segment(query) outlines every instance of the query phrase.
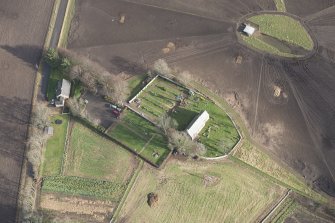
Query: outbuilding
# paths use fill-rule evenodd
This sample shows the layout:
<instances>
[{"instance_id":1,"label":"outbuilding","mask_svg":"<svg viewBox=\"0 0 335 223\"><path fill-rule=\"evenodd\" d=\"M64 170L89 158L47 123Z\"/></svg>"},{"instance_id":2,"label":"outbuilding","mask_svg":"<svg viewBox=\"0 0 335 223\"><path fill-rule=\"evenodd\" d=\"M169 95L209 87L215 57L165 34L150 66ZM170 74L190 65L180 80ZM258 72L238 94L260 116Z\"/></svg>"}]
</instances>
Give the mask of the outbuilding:
<instances>
[{"instance_id":1,"label":"outbuilding","mask_svg":"<svg viewBox=\"0 0 335 223\"><path fill-rule=\"evenodd\" d=\"M192 140L194 140L205 126L206 123L209 119L209 115L207 111L203 111L200 115L196 116L193 120L189 125L186 130L187 134L191 137Z\"/></svg>"},{"instance_id":2,"label":"outbuilding","mask_svg":"<svg viewBox=\"0 0 335 223\"><path fill-rule=\"evenodd\" d=\"M244 24L245 26L243 30L243 31L246 35L250 37L251 36L255 33L256 30L257 29L251 26L252 25Z\"/></svg>"}]
</instances>

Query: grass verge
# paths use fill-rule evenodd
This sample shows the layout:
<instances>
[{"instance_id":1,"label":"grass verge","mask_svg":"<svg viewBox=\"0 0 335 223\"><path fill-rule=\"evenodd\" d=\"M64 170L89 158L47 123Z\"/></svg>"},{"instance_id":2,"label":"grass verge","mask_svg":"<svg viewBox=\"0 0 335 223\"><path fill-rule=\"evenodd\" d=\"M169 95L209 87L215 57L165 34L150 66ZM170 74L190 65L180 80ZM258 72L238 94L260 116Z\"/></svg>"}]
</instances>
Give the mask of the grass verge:
<instances>
[{"instance_id":1,"label":"grass verge","mask_svg":"<svg viewBox=\"0 0 335 223\"><path fill-rule=\"evenodd\" d=\"M69 115L57 115L52 117L52 125L54 129L54 135L47 141L46 150L44 154L43 166L42 167L42 175L45 176L57 175L61 173L63 159L64 149L67 131L69 119ZM61 120L63 124L55 124L55 120Z\"/></svg>"},{"instance_id":2,"label":"grass verge","mask_svg":"<svg viewBox=\"0 0 335 223\"><path fill-rule=\"evenodd\" d=\"M77 0L68 0L68 4L66 10L63 23L62 28L59 39L58 46L59 47L67 47L67 41L71 26L71 23L73 18L75 14L75 1Z\"/></svg>"},{"instance_id":3,"label":"grass verge","mask_svg":"<svg viewBox=\"0 0 335 223\"><path fill-rule=\"evenodd\" d=\"M286 9L285 0L274 0L275 2L275 6L276 4L277 11L282 12L286 12Z\"/></svg>"}]
</instances>

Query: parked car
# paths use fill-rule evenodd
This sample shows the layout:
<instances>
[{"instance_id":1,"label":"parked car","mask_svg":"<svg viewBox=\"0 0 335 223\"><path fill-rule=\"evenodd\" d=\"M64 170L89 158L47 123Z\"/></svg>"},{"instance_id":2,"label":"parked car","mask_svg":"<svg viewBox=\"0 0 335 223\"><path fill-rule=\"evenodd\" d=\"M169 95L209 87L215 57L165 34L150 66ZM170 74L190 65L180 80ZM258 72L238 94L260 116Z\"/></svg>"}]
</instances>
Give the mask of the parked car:
<instances>
[{"instance_id":1,"label":"parked car","mask_svg":"<svg viewBox=\"0 0 335 223\"><path fill-rule=\"evenodd\" d=\"M121 113L117 110L113 110L111 111L113 116L116 118L118 118L119 117Z\"/></svg>"}]
</instances>

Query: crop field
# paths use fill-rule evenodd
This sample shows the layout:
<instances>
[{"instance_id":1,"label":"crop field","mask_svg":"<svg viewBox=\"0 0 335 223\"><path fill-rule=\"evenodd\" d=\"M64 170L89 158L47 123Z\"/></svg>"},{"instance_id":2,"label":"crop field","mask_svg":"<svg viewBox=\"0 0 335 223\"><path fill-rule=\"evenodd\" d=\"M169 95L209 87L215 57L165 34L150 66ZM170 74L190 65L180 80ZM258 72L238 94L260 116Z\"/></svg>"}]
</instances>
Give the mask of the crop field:
<instances>
[{"instance_id":1,"label":"crop field","mask_svg":"<svg viewBox=\"0 0 335 223\"><path fill-rule=\"evenodd\" d=\"M186 101L185 105L181 105L170 115L178 122L178 129L181 131L185 130L191 121L200 113L205 110L209 113L210 119L206 124L204 128L199 135L199 141L206 146L207 150L206 157L215 157L224 155L229 153L233 147L237 144L240 138L239 134L230 118L223 110L208 99L197 94L189 97Z\"/></svg>"},{"instance_id":2,"label":"crop field","mask_svg":"<svg viewBox=\"0 0 335 223\"><path fill-rule=\"evenodd\" d=\"M69 116L65 115L58 115L52 117L52 126L54 129L54 135L49 138L47 142L46 148L44 156L42 171L42 175L46 176L57 175L61 173L61 171L63 163L63 157L66 137L69 120ZM63 122L60 124L55 124L56 119L57 120L61 120Z\"/></svg>"},{"instance_id":3,"label":"crop field","mask_svg":"<svg viewBox=\"0 0 335 223\"><path fill-rule=\"evenodd\" d=\"M131 149L136 153L154 164L158 166L163 162L170 152L166 136L155 126L151 123L130 110L125 110L122 115L122 120L118 122L116 126L109 130L107 134L114 139L120 142Z\"/></svg>"},{"instance_id":4,"label":"crop field","mask_svg":"<svg viewBox=\"0 0 335 223\"><path fill-rule=\"evenodd\" d=\"M280 187L231 161L220 163L205 163L172 161L162 170L158 172L147 166L143 169L129 194L127 199L120 213L119 218L120 222L167 222L214 222L255 222L260 215L270 207L282 194L284 190ZM147 203L147 195L151 192L158 194L158 201L155 207L150 208Z\"/></svg>"},{"instance_id":5,"label":"crop field","mask_svg":"<svg viewBox=\"0 0 335 223\"><path fill-rule=\"evenodd\" d=\"M167 114L173 107L175 107L178 101L177 97L183 95L184 95L185 89L174 84L159 77L154 80L152 84L147 87L139 96L138 98L140 101L140 106L136 109L152 120L157 121L163 116Z\"/></svg>"}]
</instances>

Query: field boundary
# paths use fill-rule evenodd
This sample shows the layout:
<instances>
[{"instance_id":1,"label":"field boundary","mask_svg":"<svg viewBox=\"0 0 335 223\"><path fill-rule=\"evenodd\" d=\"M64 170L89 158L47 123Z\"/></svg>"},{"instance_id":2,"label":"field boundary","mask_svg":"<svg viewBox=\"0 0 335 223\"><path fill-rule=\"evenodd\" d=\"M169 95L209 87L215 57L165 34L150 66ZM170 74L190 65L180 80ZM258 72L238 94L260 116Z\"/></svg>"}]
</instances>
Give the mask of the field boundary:
<instances>
[{"instance_id":1,"label":"field boundary","mask_svg":"<svg viewBox=\"0 0 335 223\"><path fill-rule=\"evenodd\" d=\"M134 185L136 180L137 180L139 174L143 167L144 163L144 161L140 159L140 162L138 167L133 175L133 176L130 181L127 188L116 209L113 211L111 221L110 219L109 223L116 223L117 221L118 215L119 215L122 208L130 192Z\"/></svg>"},{"instance_id":2,"label":"field boundary","mask_svg":"<svg viewBox=\"0 0 335 223\"><path fill-rule=\"evenodd\" d=\"M157 75L145 85L133 98L128 101L129 105L130 104L139 96L140 96L141 93L155 81L159 75Z\"/></svg>"},{"instance_id":3,"label":"field boundary","mask_svg":"<svg viewBox=\"0 0 335 223\"><path fill-rule=\"evenodd\" d=\"M29 146L26 146L24 150L21 170L19 184L18 196L16 204L17 206L16 217L16 221L21 222L23 215L21 210L23 197L23 191L26 184L27 172L27 164L28 162L26 158L27 152L29 150ZM51 17L50 15L49 20L49 26L46 34L44 39L43 50L47 49L49 47L54 29L55 24L61 0L55 0L53 5ZM32 95L30 114L33 112L36 102L38 94L38 90L41 82L42 76L43 62L40 60L34 83L34 87ZM38 191L36 191L33 205L32 209L34 210L37 206L36 203ZM28 129L26 136L27 139L29 139L32 130L30 125Z\"/></svg>"}]
</instances>

